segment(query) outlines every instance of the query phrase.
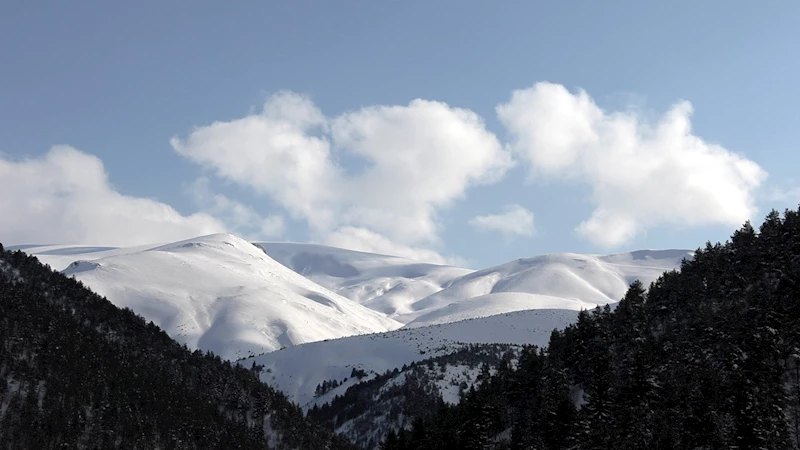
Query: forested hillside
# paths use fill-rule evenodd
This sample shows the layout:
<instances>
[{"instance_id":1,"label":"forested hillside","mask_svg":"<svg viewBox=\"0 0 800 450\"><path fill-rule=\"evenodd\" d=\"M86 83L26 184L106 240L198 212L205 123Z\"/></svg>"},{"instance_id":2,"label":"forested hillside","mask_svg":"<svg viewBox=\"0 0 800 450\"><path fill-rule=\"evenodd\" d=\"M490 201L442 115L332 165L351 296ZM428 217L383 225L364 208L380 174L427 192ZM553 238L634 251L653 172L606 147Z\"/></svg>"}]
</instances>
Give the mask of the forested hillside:
<instances>
[{"instance_id":1,"label":"forested hillside","mask_svg":"<svg viewBox=\"0 0 800 450\"><path fill-rule=\"evenodd\" d=\"M698 449L787 449L800 447L800 374L798 341L800 321L800 212L788 211L782 216L773 210L757 232L748 222L726 243L699 248L693 260L684 261L679 272L667 272L648 288L635 282L613 312L609 306L581 313L577 322L562 331L554 331L547 349L525 348L516 367L505 366L475 389L467 391L458 406L442 406L434 418L416 422L412 429L389 434L381 449Z\"/></svg>"},{"instance_id":2,"label":"forested hillside","mask_svg":"<svg viewBox=\"0 0 800 450\"><path fill-rule=\"evenodd\" d=\"M308 416L346 437L363 448L371 449L377 447L387 433L411 426L414 421L433 417L440 406L446 403L457 403L464 390L486 378L497 367L513 363L517 359L519 347L506 344L469 344L448 354L414 362L381 374L370 374L354 369L350 378L357 378L360 382L349 387L342 394L326 395L326 385L319 386L319 394L308 411Z\"/></svg>"},{"instance_id":3,"label":"forested hillside","mask_svg":"<svg viewBox=\"0 0 800 450\"><path fill-rule=\"evenodd\" d=\"M300 409L275 390L257 380L257 366L249 369L234 365L210 353L192 352L172 340L152 322L148 323L128 309L121 310L75 281L40 264L37 259L20 252L7 252L0 245L0 449L96 448L101 449L249 449L253 448L320 449L349 449L349 443L305 419Z\"/></svg>"}]
</instances>

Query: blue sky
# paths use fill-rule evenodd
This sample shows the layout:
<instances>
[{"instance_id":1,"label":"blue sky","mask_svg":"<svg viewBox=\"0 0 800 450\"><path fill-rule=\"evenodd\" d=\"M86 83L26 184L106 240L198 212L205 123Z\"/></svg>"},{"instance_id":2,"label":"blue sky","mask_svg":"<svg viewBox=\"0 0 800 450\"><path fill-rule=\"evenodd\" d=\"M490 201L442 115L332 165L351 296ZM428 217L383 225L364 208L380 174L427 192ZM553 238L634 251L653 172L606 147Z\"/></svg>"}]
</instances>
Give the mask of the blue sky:
<instances>
[{"instance_id":1,"label":"blue sky","mask_svg":"<svg viewBox=\"0 0 800 450\"><path fill-rule=\"evenodd\" d=\"M26 2L5 2L0 17L0 183L6 194L0 201L0 243L51 243L134 244L226 230L254 239L313 241L483 267L521 257L560 251L603 253L645 248L694 248L709 240L723 240L748 216L759 221L770 208L795 207L800 199L796 143L800 28L800 4L793 2L486 2L482 1L392 2Z\"/></svg>"}]
</instances>

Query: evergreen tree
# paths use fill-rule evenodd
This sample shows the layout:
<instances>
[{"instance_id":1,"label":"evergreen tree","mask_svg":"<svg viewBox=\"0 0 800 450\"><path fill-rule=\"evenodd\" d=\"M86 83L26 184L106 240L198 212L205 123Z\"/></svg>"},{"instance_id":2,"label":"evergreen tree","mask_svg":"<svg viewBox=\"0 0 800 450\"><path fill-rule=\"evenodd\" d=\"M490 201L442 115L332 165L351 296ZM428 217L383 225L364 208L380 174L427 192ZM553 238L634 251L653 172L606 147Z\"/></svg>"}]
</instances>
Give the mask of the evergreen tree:
<instances>
[{"instance_id":1,"label":"evergreen tree","mask_svg":"<svg viewBox=\"0 0 800 450\"><path fill-rule=\"evenodd\" d=\"M524 349L514 370L508 363L487 379L483 373L480 387L471 389L448 414L462 419L459 426L438 418L421 428L430 434L457 430L462 448L496 447L502 426L511 426L509 449L704 449L727 448L779 449L800 448L800 211L786 211L782 216L773 210L757 230L748 222L724 244L706 244L689 260L684 260L679 271L666 272L647 289L635 281L613 311L607 307L579 313L575 324L552 334L547 350ZM484 405L498 407L488 415Z\"/></svg>"}]
</instances>

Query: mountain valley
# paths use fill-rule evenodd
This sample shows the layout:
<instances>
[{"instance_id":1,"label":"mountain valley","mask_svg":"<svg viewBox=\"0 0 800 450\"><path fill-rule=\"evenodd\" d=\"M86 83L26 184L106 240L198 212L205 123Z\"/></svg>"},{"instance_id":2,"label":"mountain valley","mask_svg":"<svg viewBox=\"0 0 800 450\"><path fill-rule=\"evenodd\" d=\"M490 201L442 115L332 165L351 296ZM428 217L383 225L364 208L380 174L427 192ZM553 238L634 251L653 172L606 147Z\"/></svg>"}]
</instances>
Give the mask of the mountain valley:
<instances>
[{"instance_id":1,"label":"mountain valley","mask_svg":"<svg viewBox=\"0 0 800 450\"><path fill-rule=\"evenodd\" d=\"M579 311L618 301L635 279L648 284L694 254L685 250L643 251L605 256L570 254L554 254L522 259L486 269L477 270L423 263L393 256L373 254L311 244L263 242L250 243L231 235L221 234L195 238L175 243L119 248L78 245L18 247L95 290L121 308L130 308L191 349L211 351L246 368L258 367L261 380L284 393L304 411L360 445L373 449L388 432L410 426L418 408L434 408L440 401L457 405L465 390L479 386L482 371L496 372L500 364L514 364L523 348L530 345L546 346L554 329L563 329L576 321ZM363 407L364 394L373 400L374 408ZM329 415L333 404L349 412ZM353 404L352 390L362 399Z\"/></svg>"}]
</instances>

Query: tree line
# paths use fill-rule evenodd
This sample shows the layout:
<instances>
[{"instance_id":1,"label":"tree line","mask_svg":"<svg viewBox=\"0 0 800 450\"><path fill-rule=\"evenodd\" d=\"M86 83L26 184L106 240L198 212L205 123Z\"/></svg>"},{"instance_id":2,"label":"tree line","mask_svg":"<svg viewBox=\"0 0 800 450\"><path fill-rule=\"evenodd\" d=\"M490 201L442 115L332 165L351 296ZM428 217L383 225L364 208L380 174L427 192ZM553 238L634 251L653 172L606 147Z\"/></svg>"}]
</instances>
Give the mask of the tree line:
<instances>
[{"instance_id":1,"label":"tree line","mask_svg":"<svg viewBox=\"0 0 800 450\"><path fill-rule=\"evenodd\" d=\"M608 306L581 312L576 323L561 331L553 331L547 348L524 348L516 367L505 365L475 388L468 389L457 406L442 405L433 418L415 421L412 427L389 433L379 447L384 450L439 449L751 449L800 449L800 283L800 211L788 210L782 215L773 210L757 230L748 222L725 242L698 248L693 259L683 261L679 271L667 272L648 287L635 281L614 309Z\"/></svg>"}]
</instances>

